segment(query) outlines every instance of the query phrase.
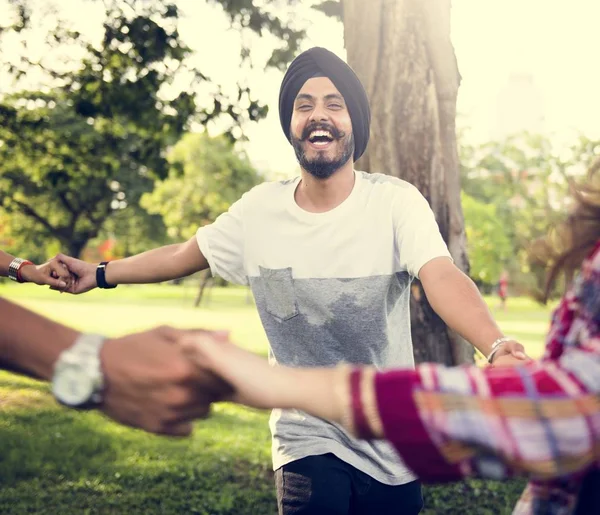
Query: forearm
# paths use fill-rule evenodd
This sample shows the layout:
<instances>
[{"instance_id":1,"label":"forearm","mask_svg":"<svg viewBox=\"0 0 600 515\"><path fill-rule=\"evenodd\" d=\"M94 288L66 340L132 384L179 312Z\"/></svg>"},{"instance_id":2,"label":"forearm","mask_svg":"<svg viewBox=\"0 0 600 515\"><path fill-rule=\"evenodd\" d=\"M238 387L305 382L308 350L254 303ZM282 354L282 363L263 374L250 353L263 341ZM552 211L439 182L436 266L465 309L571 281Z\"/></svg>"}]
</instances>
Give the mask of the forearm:
<instances>
[{"instance_id":1,"label":"forearm","mask_svg":"<svg viewBox=\"0 0 600 515\"><path fill-rule=\"evenodd\" d=\"M0 276L3 277L8 277L8 271L10 263L11 263L15 257L1 250L0 251Z\"/></svg>"},{"instance_id":2,"label":"forearm","mask_svg":"<svg viewBox=\"0 0 600 515\"><path fill-rule=\"evenodd\" d=\"M161 282L185 277L208 267L208 263L200 251L196 242L192 239L184 243L165 246L123 259L113 261L106 267L106 281L110 284L141 284Z\"/></svg>"},{"instance_id":3,"label":"forearm","mask_svg":"<svg viewBox=\"0 0 600 515\"><path fill-rule=\"evenodd\" d=\"M490 354L492 345L495 340L504 335L494 320L487 306L473 281L454 266L453 270L436 278L435 287L430 287L425 289L428 301L436 313L443 319L446 324L473 345L486 357Z\"/></svg>"},{"instance_id":4,"label":"forearm","mask_svg":"<svg viewBox=\"0 0 600 515\"><path fill-rule=\"evenodd\" d=\"M34 313L3 299L0 299L0 312L2 316L0 323L0 368L12 370L46 380L51 378L54 365L60 353L73 344L77 336L78 332Z\"/></svg>"},{"instance_id":5,"label":"forearm","mask_svg":"<svg viewBox=\"0 0 600 515\"><path fill-rule=\"evenodd\" d=\"M357 387L351 391L351 400L347 401L357 435L363 438L386 438L395 446L405 463L423 480L441 480L456 479L462 476L492 474L506 466L505 473L518 471L530 474L533 478L547 480L560 476L576 475L588 469L593 463L594 443L599 438L598 429L584 422L600 414L600 403L595 392L581 387L583 377L596 377L600 370L600 361L596 356L580 354L575 360L586 364L580 375L561 368L560 362L531 363L519 368L488 368L472 367L450 368L431 364L419 365L416 370L387 371L364 379L365 368L358 370ZM547 452L523 452L526 446L533 446L530 435L536 435L536 449L547 449ZM487 455L489 468L479 470L476 458ZM574 356L566 360L573 363Z\"/></svg>"},{"instance_id":6,"label":"forearm","mask_svg":"<svg viewBox=\"0 0 600 515\"><path fill-rule=\"evenodd\" d=\"M273 370L277 373L275 386L272 390L273 398L269 403L274 407L292 409L298 409L317 417L334 422L341 422L343 408L339 401L341 392L337 389L341 386L337 380L339 374L337 370L332 368L316 368L312 369L306 368L298 369L278 366Z\"/></svg>"}]
</instances>

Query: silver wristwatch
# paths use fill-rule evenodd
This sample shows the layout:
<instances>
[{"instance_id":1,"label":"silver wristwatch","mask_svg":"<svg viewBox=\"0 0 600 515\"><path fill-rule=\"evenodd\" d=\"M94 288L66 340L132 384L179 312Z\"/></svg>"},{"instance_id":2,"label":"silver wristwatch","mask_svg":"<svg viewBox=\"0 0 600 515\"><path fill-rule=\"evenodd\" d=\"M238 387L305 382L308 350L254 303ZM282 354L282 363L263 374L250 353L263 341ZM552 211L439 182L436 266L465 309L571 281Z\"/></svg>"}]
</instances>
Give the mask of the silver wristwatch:
<instances>
[{"instance_id":1,"label":"silver wristwatch","mask_svg":"<svg viewBox=\"0 0 600 515\"><path fill-rule=\"evenodd\" d=\"M52 382L52 391L55 397L60 403L73 408L88 409L101 405L104 382L100 358L100 351L106 338L102 335L89 333L80 335L71 347L62 352L55 364Z\"/></svg>"}]
</instances>

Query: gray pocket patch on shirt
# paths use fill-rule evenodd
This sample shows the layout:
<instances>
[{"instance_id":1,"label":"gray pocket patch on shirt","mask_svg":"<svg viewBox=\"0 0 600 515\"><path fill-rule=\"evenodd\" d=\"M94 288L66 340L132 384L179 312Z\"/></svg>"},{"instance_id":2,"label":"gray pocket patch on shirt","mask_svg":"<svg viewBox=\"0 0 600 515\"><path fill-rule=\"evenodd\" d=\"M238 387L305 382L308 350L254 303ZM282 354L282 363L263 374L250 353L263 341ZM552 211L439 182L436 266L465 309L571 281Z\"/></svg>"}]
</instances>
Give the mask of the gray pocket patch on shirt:
<instances>
[{"instance_id":1,"label":"gray pocket patch on shirt","mask_svg":"<svg viewBox=\"0 0 600 515\"><path fill-rule=\"evenodd\" d=\"M299 314L293 280L292 271L291 267L280 269L268 269L259 266L260 274L263 284L267 312L282 322L288 320Z\"/></svg>"}]
</instances>

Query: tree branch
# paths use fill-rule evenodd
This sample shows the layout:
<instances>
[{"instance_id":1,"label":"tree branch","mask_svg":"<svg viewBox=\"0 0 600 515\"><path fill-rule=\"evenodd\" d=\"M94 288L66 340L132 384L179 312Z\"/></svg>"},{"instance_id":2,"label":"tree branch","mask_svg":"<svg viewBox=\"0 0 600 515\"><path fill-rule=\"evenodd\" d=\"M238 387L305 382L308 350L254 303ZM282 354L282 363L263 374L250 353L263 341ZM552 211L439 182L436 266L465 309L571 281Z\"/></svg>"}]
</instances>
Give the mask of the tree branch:
<instances>
[{"instance_id":1,"label":"tree branch","mask_svg":"<svg viewBox=\"0 0 600 515\"><path fill-rule=\"evenodd\" d=\"M75 216L79 214L68 200L65 192L59 192L57 195L60 200L65 207L69 212Z\"/></svg>"},{"instance_id":2,"label":"tree branch","mask_svg":"<svg viewBox=\"0 0 600 515\"><path fill-rule=\"evenodd\" d=\"M43 225L45 229L55 236L61 238L65 237L61 230L51 225L45 218L40 215L32 208L28 205L20 201L11 198L11 202L15 203L20 208L23 213Z\"/></svg>"}]
</instances>

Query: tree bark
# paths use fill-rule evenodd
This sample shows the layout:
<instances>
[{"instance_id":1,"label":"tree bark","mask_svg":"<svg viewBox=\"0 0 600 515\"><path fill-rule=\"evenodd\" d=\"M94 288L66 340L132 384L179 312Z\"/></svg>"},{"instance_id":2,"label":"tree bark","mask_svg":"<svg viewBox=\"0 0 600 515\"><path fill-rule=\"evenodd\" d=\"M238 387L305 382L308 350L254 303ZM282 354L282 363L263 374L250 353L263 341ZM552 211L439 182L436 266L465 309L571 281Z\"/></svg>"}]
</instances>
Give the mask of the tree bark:
<instances>
[{"instance_id":1,"label":"tree bark","mask_svg":"<svg viewBox=\"0 0 600 515\"><path fill-rule=\"evenodd\" d=\"M450 37L450 0L426 1L418 0L343 0L345 44L349 63L363 82L371 103L372 115L371 139L366 153L357 164L357 168L370 172L381 172L401 178L415 185L428 200L439 224L441 233L457 266L468 273L464 222L460 198L460 178L455 125L457 96L460 79L457 63ZM411 312L412 335L416 361L435 361L451 365L473 361L473 348L446 327L430 306L420 284L417 280L412 287Z\"/></svg>"},{"instance_id":2,"label":"tree bark","mask_svg":"<svg viewBox=\"0 0 600 515\"><path fill-rule=\"evenodd\" d=\"M74 237L70 240L65 243L68 250L68 255L75 258L80 258L83 251L89 240L89 238L84 238L78 239Z\"/></svg>"}]
</instances>

